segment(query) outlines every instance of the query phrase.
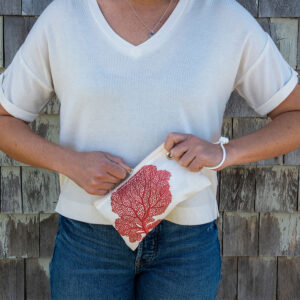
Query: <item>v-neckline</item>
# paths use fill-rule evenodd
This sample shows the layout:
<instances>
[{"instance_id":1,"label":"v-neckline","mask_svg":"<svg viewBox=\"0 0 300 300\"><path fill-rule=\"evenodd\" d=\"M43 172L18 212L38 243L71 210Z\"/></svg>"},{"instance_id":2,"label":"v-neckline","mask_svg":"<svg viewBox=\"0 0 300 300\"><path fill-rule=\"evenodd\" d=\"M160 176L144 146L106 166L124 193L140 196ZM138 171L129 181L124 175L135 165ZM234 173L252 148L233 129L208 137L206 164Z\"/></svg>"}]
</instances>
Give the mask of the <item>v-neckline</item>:
<instances>
[{"instance_id":1,"label":"v-neckline","mask_svg":"<svg viewBox=\"0 0 300 300\"><path fill-rule=\"evenodd\" d=\"M144 54L157 48L166 38L168 34L170 34L172 28L179 19L180 16L182 15L190 0L179 0L172 12L164 23L154 35L138 45L135 45L126 40L114 31L105 18L101 10L98 5L97 0L88 0L90 10L97 24L109 40L114 43L117 48L125 54L132 57L138 57Z\"/></svg>"}]
</instances>

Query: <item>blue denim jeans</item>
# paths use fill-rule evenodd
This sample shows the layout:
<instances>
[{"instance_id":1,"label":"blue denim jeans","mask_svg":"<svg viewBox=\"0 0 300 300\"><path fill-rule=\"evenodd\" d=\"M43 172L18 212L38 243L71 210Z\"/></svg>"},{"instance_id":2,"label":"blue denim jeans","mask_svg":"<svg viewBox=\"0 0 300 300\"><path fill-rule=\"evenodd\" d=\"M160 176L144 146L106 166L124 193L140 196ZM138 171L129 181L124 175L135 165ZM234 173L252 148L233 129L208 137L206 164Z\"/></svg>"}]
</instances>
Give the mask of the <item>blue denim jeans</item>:
<instances>
[{"instance_id":1,"label":"blue denim jeans","mask_svg":"<svg viewBox=\"0 0 300 300\"><path fill-rule=\"evenodd\" d=\"M118 300L131 300L135 299L142 300L216 300L219 283L222 277L221 270L222 261L218 236L218 228L215 221L199 225L180 225L164 219L144 238L135 251L130 249L112 225L98 224L92 224L71 219L59 214L59 223L55 241L55 245L49 266L51 299L56 300L97 300L101 299Z\"/></svg>"}]
</instances>

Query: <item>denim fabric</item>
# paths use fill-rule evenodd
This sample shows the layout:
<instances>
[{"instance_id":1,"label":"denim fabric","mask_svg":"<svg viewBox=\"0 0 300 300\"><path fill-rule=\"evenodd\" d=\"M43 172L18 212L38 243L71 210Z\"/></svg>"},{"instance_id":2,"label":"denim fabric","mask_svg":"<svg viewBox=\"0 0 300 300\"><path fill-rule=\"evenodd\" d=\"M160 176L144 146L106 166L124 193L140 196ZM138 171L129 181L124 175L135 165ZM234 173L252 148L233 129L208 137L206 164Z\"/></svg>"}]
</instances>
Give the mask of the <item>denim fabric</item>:
<instances>
[{"instance_id":1,"label":"denim fabric","mask_svg":"<svg viewBox=\"0 0 300 300\"><path fill-rule=\"evenodd\" d=\"M218 236L218 228L215 221L199 225L182 225L171 222L165 219L146 236L134 252L130 249L113 226L102 224L92 224L71 219L59 214L59 224L52 256L49 266L50 276L51 299L56 300L93 300L97 299L146 300L185 300L212 300L216 299L219 283L222 277L221 270L222 261Z\"/></svg>"}]
</instances>

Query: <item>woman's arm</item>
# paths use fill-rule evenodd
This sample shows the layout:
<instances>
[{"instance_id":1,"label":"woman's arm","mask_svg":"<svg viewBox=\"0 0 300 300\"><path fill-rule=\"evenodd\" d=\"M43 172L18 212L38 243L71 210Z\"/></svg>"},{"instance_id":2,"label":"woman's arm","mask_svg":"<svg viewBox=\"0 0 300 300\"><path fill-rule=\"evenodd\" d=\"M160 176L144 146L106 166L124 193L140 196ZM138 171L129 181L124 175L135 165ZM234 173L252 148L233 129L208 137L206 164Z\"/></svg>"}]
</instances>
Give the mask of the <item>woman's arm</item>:
<instances>
[{"instance_id":1,"label":"woman's arm","mask_svg":"<svg viewBox=\"0 0 300 300\"><path fill-rule=\"evenodd\" d=\"M6 153L11 157L16 160L24 163L30 165L55 171L64 174L68 176L68 172L75 163L76 152L71 149L66 148L49 141L33 132L27 125L29 123L5 114L1 106L0 113L0 125L1 129L0 134L0 150Z\"/></svg>"},{"instance_id":2,"label":"woman's arm","mask_svg":"<svg viewBox=\"0 0 300 300\"><path fill-rule=\"evenodd\" d=\"M214 170L219 171L231 165L247 163L272 158L292 151L300 147L300 86L299 83L285 100L268 114L273 120L262 128L250 134L229 140L229 143L224 145L226 152L226 158L222 165ZM164 145L165 149L183 166L194 172L198 172L204 167L209 167L216 166L222 160L223 152L219 144L214 144L191 134L187 134L175 132L170 132L166 138Z\"/></svg>"},{"instance_id":3,"label":"woman's arm","mask_svg":"<svg viewBox=\"0 0 300 300\"><path fill-rule=\"evenodd\" d=\"M95 195L103 195L109 192L118 183L125 177L130 168L121 157L116 156L109 153L100 151L82 152L78 152L54 143L38 135L29 128L27 122L12 116L0 105L0 150L6 153L14 159L26 164L58 172L64 174L75 182L89 193Z\"/></svg>"},{"instance_id":4,"label":"woman's arm","mask_svg":"<svg viewBox=\"0 0 300 300\"><path fill-rule=\"evenodd\" d=\"M300 147L300 86L298 83L295 88L289 96L284 101L267 115L272 118L272 121L263 127L256 131L244 136L232 139L228 144L224 145L227 154L224 164L218 170L224 169L227 166L252 162L271 158L282 155L295 150Z\"/></svg>"}]
</instances>

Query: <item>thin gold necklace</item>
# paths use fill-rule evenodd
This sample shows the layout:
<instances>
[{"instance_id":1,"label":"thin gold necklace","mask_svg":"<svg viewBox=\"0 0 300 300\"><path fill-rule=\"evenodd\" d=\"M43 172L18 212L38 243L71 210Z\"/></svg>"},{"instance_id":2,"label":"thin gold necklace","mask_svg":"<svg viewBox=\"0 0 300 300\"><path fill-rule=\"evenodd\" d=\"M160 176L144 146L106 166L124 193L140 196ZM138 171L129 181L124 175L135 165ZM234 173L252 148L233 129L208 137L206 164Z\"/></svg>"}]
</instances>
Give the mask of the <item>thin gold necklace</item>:
<instances>
[{"instance_id":1,"label":"thin gold necklace","mask_svg":"<svg viewBox=\"0 0 300 300\"><path fill-rule=\"evenodd\" d=\"M133 11L135 15L139 20L147 29L149 31L149 35L151 38L154 34L154 28L159 24L166 13L170 6L174 0L171 0L167 8L164 13L159 20L152 28L151 30L143 21L139 16L134 8L130 2L130 0L128 0L128 2Z\"/></svg>"}]
</instances>

